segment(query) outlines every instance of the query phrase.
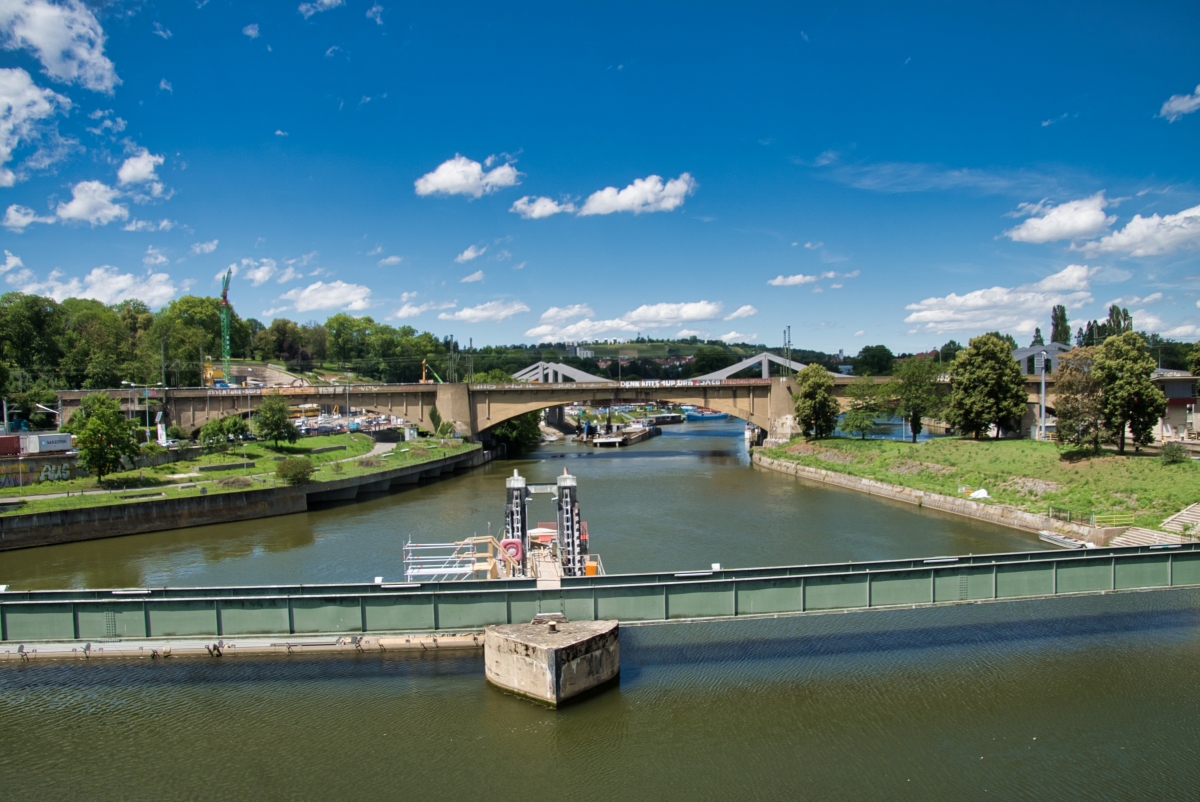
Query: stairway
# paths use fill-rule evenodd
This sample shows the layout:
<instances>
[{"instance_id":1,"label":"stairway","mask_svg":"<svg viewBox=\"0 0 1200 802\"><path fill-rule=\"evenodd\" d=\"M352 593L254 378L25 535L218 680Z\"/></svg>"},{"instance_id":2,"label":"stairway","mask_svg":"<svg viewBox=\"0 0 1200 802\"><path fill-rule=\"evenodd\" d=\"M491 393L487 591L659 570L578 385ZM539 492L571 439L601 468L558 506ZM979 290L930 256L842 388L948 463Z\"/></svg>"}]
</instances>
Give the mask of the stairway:
<instances>
[{"instance_id":1,"label":"stairway","mask_svg":"<svg viewBox=\"0 0 1200 802\"><path fill-rule=\"evenodd\" d=\"M1162 528L1170 531L1179 532L1189 531L1200 524L1200 504L1192 504L1180 512L1167 518L1162 524Z\"/></svg>"},{"instance_id":2,"label":"stairway","mask_svg":"<svg viewBox=\"0 0 1200 802\"><path fill-rule=\"evenodd\" d=\"M1190 543L1195 541L1177 535L1143 528L1131 527L1106 545L1113 547L1158 545L1167 544Z\"/></svg>"}]
</instances>

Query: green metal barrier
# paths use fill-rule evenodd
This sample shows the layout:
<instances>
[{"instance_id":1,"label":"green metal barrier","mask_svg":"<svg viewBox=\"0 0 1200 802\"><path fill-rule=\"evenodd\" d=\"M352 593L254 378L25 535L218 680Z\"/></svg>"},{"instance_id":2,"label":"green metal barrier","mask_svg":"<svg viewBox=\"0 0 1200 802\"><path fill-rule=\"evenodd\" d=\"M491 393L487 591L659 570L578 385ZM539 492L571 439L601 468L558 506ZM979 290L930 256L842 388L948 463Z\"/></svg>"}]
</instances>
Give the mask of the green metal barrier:
<instances>
[{"instance_id":1,"label":"green metal barrier","mask_svg":"<svg viewBox=\"0 0 1200 802\"><path fill-rule=\"evenodd\" d=\"M623 622L652 622L919 606L1200 585L1200 544L1018 553L840 564L566 578L559 588L538 588L534 579L406 584L362 584L90 590L10 591L0 593L0 637L8 642L204 637L478 630L489 624L526 622L539 612L562 612L571 620L617 619Z\"/></svg>"}]
</instances>

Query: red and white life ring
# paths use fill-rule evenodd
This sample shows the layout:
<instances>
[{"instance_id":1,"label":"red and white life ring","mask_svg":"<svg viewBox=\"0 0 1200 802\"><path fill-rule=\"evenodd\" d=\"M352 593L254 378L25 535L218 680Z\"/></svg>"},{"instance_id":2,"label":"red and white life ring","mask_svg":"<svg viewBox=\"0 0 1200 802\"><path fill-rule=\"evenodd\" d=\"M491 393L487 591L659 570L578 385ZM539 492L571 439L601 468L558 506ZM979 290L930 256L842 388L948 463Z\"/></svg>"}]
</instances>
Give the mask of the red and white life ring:
<instances>
[{"instance_id":1,"label":"red and white life ring","mask_svg":"<svg viewBox=\"0 0 1200 802\"><path fill-rule=\"evenodd\" d=\"M512 559L518 562L522 560L523 553L521 540L516 538L509 538L501 541L500 546Z\"/></svg>"}]
</instances>

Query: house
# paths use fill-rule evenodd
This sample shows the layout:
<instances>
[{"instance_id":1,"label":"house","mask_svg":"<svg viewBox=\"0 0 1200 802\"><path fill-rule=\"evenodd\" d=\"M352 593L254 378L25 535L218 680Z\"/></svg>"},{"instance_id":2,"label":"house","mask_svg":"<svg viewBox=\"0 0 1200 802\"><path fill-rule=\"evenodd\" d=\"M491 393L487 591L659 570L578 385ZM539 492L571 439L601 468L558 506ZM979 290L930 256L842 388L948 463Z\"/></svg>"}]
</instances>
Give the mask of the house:
<instances>
[{"instance_id":1,"label":"house","mask_svg":"<svg viewBox=\"0 0 1200 802\"><path fill-rule=\"evenodd\" d=\"M1197 378L1187 371L1160 369L1153 371L1151 379L1163 392L1167 401L1167 411L1161 420L1157 434L1160 441L1179 440L1196 436L1193 419L1197 401Z\"/></svg>"}]
</instances>

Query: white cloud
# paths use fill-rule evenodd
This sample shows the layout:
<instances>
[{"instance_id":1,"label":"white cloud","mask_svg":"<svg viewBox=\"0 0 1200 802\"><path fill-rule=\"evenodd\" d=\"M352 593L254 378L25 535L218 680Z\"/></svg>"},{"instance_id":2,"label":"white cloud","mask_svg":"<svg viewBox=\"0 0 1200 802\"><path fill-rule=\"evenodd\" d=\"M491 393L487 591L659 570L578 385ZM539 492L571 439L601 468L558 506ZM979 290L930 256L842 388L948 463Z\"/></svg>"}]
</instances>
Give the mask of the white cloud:
<instances>
[{"instance_id":1,"label":"white cloud","mask_svg":"<svg viewBox=\"0 0 1200 802\"><path fill-rule=\"evenodd\" d=\"M394 319L403 319L416 317L427 311L454 308L457 302L428 302L416 305L409 302L416 297L417 293L412 293L403 293L401 299L403 303L402 307L392 314L390 317Z\"/></svg>"},{"instance_id":2,"label":"white cloud","mask_svg":"<svg viewBox=\"0 0 1200 802\"><path fill-rule=\"evenodd\" d=\"M775 278L768 281L767 283L772 286L794 286L808 284L820 280L820 275L812 275L798 274L787 276L781 274Z\"/></svg>"},{"instance_id":3,"label":"white cloud","mask_svg":"<svg viewBox=\"0 0 1200 802\"><path fill-rule=\"evenodd\" d=\"M1198 85L1194 93L1181 95L1174 95L1164 102L1160 110L1159 116L1166 119L1170 122L1175 122L1184 116L1200 109L1200 85Z\"/></svg>"},{"instance_id":4,"label":"white cloud","mask_svg":"<svg viewBox=\"0 0 1200 802\"><path fill-rule=\"evenodd\" d=\"M169 40L173 35L171 31L156 21L153 24L152 29L152 33L160 37L165 40Z\"/></svg>"},{"instance_id":5,"label":"white cloud","mask_svg":"<svg viewBox=\"0 0 1200 802\"><path fill-rule=\"evenodd\" d=\"M1161 216L1156 213L1148 217L1136 215L1123 228L1096 241L1085 244L1078 249L1090 255L1098 253L1124 253L1134 257L1141 257L1168 254L1181 249L1200 246L1200 204L1175 214Z\"/></svg>"},{"instance_id":6,"label":"white cloud","mask_svg":"<svg viewBox=\"0 0 1200 802\"><path fill-rule=\"evenodd\" d=\"M701 337L705 335L704 331L693 329L683 329L676 333L676 337L683 338L694 337Z\"/></svg>"},{"instance_id":7,"label":"white cloud","mask_svg":"<svg viewBox=\"0 0 1200 802\"><path fill-rule=\"evenodd\" d=\"M1061 304L1073 310L1094 301L1090 291L1090 282L1095 269L1082 265L1070 265L1061 271L1035 283L1009 288L999 286L969 292L961 296L953 293L943 297L931 297L904 307L911 313L904 319L905 323L916 324L929 333L1002 331L1024 334L1032 333L1036 327L1044 324L1053 306Z\"/></svg>"},{"instance_id":8,"label":"white cloud","mask_svg":"<svg viewBox=\"0 0 1200 802\"><path fill-rule=\"evenodd\" d=\"M375 21L379 25L383 25L382 17L382 13L384 9L379 3L375 3L366 11L366 17Z\"/></svg>"},{"instance_id":9,"label":"white cloud","mask_svg":"<svg viewBox=\"0 0 1200 802\"><path fill-rule=\"evenodd\" d=\"M23 263L19 256L15 255L6 249L4 252L5 258L4 263L0 267L0 274L4 274L13 269L23 267Z\"/></svg>"},{"instance_id":10,"label":"white cloud","mask_svg":"<svg viewBox=\"0 0 1200 802\"><path fill-rule=\"evenodd\" d=\"M171 231L177 224L176 222L165 218L157 222L135 218L124 226L122 230L134 232L159 231Z\"/></svg>"},{"instance_id":11,"label":"white cloud","mask_svg":"<svg viewBox=\"0 0 1200 802\"><path fill-rule=\"evenodd\" d=\"M485 172L484 165L456 153L454 158L442 163L435 170L420 177L414 182L415 190L418 196L459 194L477 198L502 188L518 185L520 174L511 164L504 164ZM487 162L491 164L491 156Z\"/></svg>"},{"instance_id":12,"label":"white cloud","mask_svg":"<svg viewBox=\"0 0 1200 802\"><path fill-rule=\"evenodd\" d=\"M438 319L463 321L472 323L487 322L498 322L517 314L529 311L529 307L521 301L492 301L473 307L466 307L453 313L444 312L438 315Z\"/></svg>"},{"instance_id":13,"label":"white cloud","mask_svg":"<svg viewBox=\"0 0 1200 802\"><path fill-rule=\"evenodd\" d=\"M548 197L524 196L513 203L509 212L517 213L524 219L539 219L561 213L574 213L576 209L575 204L568 202L560 203Z\"/></svg>"},{"instance_id":14,"label":"white cloud","mask_svg":"<svg viewBox=\"0 0 1200 802\"><path fill-rule=\"evenodd\" d=\"M550 307L540 316L540 323L560 324L573 319L584 317L589 318L595 316L595 312L587 303L568 305L564 307Z\"/></svg>"},{"instance_id":15,"label":"white cloud","mask_svg":"<svg viewBox=\"0 0 1200 802\"><path fill-rule=\"evenodd\" d=\"M22 69L0 69L0 187L11 187L17 182L18 176L5 166L12 158L14 153L20 145L42 137L45 125L42 121L70 108L72 103L69 99L50 90L37 87L28 73ZM57 132L53 131L52 139L57 139Z\"/></svg>"},{"instance_id":16,"label":"white cloud","mask_svg":"<svg viewBox=\"0 0 1200 802\"><path fill-rule=\"evenodd\" d=\"M280 272L276 281L278 283L286 283L289 281L302 277L301 273L297 272L294 268L289 265L284 270Z\"/></svg>"},{"instance_id":17,"label":"white cloud","mask_svg":"<svg viewBox=\"0 0 1200 802\"><path fill-rule=\"evenodd\" d=\"M854 333L853 337L861 337L865 336L865 330L859 330Z\"/></svg>"},{"instance_id":18,"label":"white cloud","mask_svg":"<svg viewBox=\"0 0 1200 802\"><path fill-rule=\"evenodd\" d=\"M480 281L484 279L485 275L483 270L479 270L471 274L460 279L460 283L472 283Z\"/></svg>"},{"instance_id":19,"label":"white cloud","mask_svg":"<svg viewBox=\"0 0 1200 802\"><path fill-rule=\"evenodd\" d=\"M631 324L648 327L671 326L694 321L712 320L720 316L723 305L719 302L710 302L702 300L697 302L673 303L663 303L641 306L623 316L624 320Z\"/></svg>"},{"instance_id":20,"label":"white cloud","mask_svg":"<svg viewBox=\"0 0 1200 802\"><path fill-rule=\"evenodd\" d=\"M87 127L86 130L90 133L100 136L106 134L110 134L114 135L123 131L127 127L127 122L118 116L113 116L113 110L103 110L97 109L89 114L87 118L98 121L96 127Z\"/></svg>"},{"instance_id":21,"label":"white cloud","mask_svg":"<svg viewBox=\"0 0 1200 802\"><path fill-rule=\"evenodd\" d=\"M1135 296L1123 296L1111 300L1104 305L1106 308L1115 305L1123 307L1136 306L1141 306L1156 303L1163 300L1163 293L1156 292L1143 297Z\"/></svg>"},{"instance_id":22,"label":"white cloud","mask_svg":"<svg viewBox=\"0 0 1200 802\"><path fill-rule=\"evenodd\" d=\"M312 2L301 3L298 8L299 13L307 19L317 13L327 11L343 5L344 0L312 0Z\"/></svg>"},{"instance_id":23,"label":"white cloud","mask_svg":"<svg viewBox=\"0 0 1200 802\"><path fill-rule=\"evenodd\" d=\"M105 35L100 24L92 12L80 0L67 0L61 3L52 3L47 0L4 0L0 5L0 35L4 47L9 50L26 49L34 52L49 77L64 83L77 83L94 91L110 93L120 81L111 62L104 54Z\"/></svg>"},{"instance_id":24,"label":"white cloud","mask_svg":"<svg viewBox=\"0 0 1200 802\"><path fill-rule=\"evenodd\" d=\"M460 263L464 263L472 260L482 255L487 250L487 246L480 248L474 245L472 245L455 257L455 262Z\"/></svg>"},{"instance_id":25,"label":"white cloud","mask_svg":"<svg viewBox=\"0 0 1200 802\"><path fill-rule=\"evenodd\" d=\"M377 264L380 266L391 266L400 264L402 261L402 257L395 255L391 255L379 260Z\"/></svg>"},{"instance_id":26,"label":"white cloud","mask_svg":"<svg viewBox=\"0 0 1200 802\"><path fill-rule=\"evenodd\" d=\"M169 93L173 93L173 87L171 83L164 78L160 79L159 88L161 91L165 91Z\"/></svg>"},{"instance_id":27,"label":"white cloud","mask_svg":"<svg viewBox=\"0 0 1200 802\"><path fill-rule=\"evenodd\" d=\"M735 331L731 331L719 337L719 339L727 343L736 342L746 342L751 341L757 338L757 333L749 334L745 334Z\"/></svg>"},{"instance_id":28,"label":"white cloud","mask_svg":"<svg viewBox=\"0 0 1200 802\"><path fill-rule=\"evenodd\" d=\"M82 181L72 186L72 201L58 204L56 212L60 220L86 222L93 226L104 225L119 219L124 221L128 216L128 208L114 201L120 195L119 191L98 181Z\"/></svg>"},{"instance_id":29,"label":"white cloud","mask_svg":"<svg viewBox=\"0 0 1200 802\"><path fill-rule=\"evenodd\" d=\"M258 23L251 23L242 28L242 33L252 39L258 38L260 34Z\"/></svg>"},{"instance_id":30,"label":"white cloud","mask_svg":"<svg viewBox=\"0 0 1200 802\"><path fill-rule=\"evenodd\" d=\"M758 310L753 306L748 304L740 307L732 313L722 318L727 321L742 318L749 317L757 314Z\"/></svg>"},{"instance_id":31,"label":"white cloud","mask_svg":"<svg viewBox=\"0 0 1200 802\"><path fill-rule=\"evenodd\" d=\"M149 246L143 258L143 263L148 266L159 266L169 264L169 259L157 248L153 246Z\"/></svg>"},{"instance_id":32,"label":"white cloud","mask_svg":"<svg viewBox=\"0 0 1200 802\"><path fill-rule=\"evenodd\" d=\"M349 311L359 311L368 308L371 292L369 288L362 285L348 283L338 280L329 283L318 281L303 288L294 289L282 295L282 299L290 301L298 313L321 309L343 309Z\"/></svg>"},{"instance_id":33,"label":"white cloud","mask_svg":"<svg viewBox=\"0 0 1200 802\"><path fill-rule=\"evenodd\" d=\"M126 159L118 170L118 183L122 186L141 184L148 184L152 196L157 197L162 196L164 188L156 172L157 167L163 164L164 156L150 153L147 149L144 148Z\"/></svg>"},{"instance_id":34,"label":"white cloud","mask_svg":"<svg viewBox=\"0 0 1200 802\"><path fill-rule=\"evenodd\" d=\"M66 280L60 271L52 271L45 281L39 281L26 269L6 277L9 283L22 292L49 296L59 301L69 297L94 299L108 305L131 299L142 300L152 307L159 307L172 298L178 290L168 274L149 272L140 277L130 273L120 273L118 268L105 265L92 269L83 279L73 278Z\"/></svg>"},{"instance_id":35,"label":"white cloud","mask_svg":"<svg viewBox=\"0 0 1200 802\"><path fill-rule=\"evenodd\" d=\"M9 230L20 234L27 226L33 223L56 223L56 218L52 216L38 216L34 210L24 206L14 204L7 207L2 225Z\"/></svg>"},{"instance_id":36,"label":"white cloud","mask_svg":"<svg viewBox=\"0 0 1200 802\"><path fill-rule=\"evenodd\" d=\"M1200 335L1200 327L1186 323L1173 325L1166 322L1157 316L1143 309L1137 309L1131 313L1135 328L1140 331L1144 330L1151 333L1156 333L1168 338L1194 338Z\"/></svg>"},{"instance_id":37,"label":"white cloud","mask_svg":"<svg viewBox=\"0 0 1200 802\"><path fill-rule=\"evenodd\" d=\"M210 241L195 243L191 246L190 251L192 255L209 254L213 252L218 245L219 241L217 238Z\"/></svg>"},{"instance_id":38,"label":"white cloud","mask_svg":"<svg viewBox=\"0 0 1200 802\"><path fill-rule=\"evenodd\" d=\"M638 179L622 190L610 187L598 191L589 196L578 214L582 216L611 214L617 212L630 212L636 214L674 210L683 204L687 196L694 193L698 185L689 173L685 173L664 183L660 176L654 175Z\"/></svg>"},{"instance_id":39,"label":"white cloud","mask_svg":"<svg viewBox=\"0 0 1200 802\"><path fill-rule=\"evenodd\" d=\"M289 133L281 129L277 129L274 133L275 136L281 137L285 137L289 136Z\"/></svg>"},{"instance_id":40,"label":"white cloud","mask_svg":"<svg viewBox=\"0 0 1200 802\"><path fill-rule=\"evenodd\" d=\"M593 339L602 335L616 333L632 333L638 331L637 327L621 319L603 320L597 321L589 319L584 319L565 326L558 326L548 323L537 326L526 331L524 335L535 338L540 342L569 340L573 341Z\"/></svg>"},{"instance_id":41,"label":"white cloud","mask_svg":"<svg viewBox=\"0 0 1200 802\"><path fill-rule=\"evenodd\" d=\"M1021 224L1002 233L1017 242L1042 243L1057 240L1086 238L1098 235L1116 220L1116 216L1107 216L1104 211L1109 202L1102 191L1087 198L1065 202L1056 206L1047 204L1044 200L1037 204L1021 203L1013 216L1029 216Z\"/></svg>"}]
</instances>

